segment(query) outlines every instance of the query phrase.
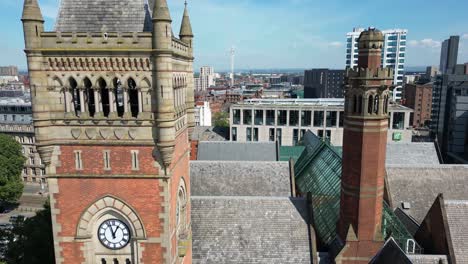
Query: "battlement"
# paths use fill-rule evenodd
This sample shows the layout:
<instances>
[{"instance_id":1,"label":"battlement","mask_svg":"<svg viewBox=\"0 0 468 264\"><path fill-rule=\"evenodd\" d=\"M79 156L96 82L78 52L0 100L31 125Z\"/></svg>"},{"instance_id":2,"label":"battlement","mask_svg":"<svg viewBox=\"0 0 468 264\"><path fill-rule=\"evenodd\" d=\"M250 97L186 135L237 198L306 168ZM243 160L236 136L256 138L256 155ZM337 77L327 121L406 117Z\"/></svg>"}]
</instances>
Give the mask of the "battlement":
<instances>
[{"instance_id":1,"label":"battlement","mask_svg":"<svg viewBox=\"0 0 468 264\"><path fill-rule=\"evenodd\" d=\"M347 69L347 77L351 79L384 79L393 80L394 70L395 69L387 68L383 68L373 69L365 68L354 67L354 68L350 69L352 68Z\"/></svg>"}]
</instances>

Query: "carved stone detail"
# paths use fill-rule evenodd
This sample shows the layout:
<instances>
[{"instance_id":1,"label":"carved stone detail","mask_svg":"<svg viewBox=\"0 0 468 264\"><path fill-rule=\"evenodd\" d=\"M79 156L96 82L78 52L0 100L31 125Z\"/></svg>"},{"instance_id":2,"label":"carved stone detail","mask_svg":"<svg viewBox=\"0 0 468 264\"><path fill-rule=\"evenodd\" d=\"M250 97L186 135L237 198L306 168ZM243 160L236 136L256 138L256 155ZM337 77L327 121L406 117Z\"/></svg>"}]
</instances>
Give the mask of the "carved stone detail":
<instances>
[{"instance_id":1,"label":"carved stone detail","mask_svg":"<svg viewBox=\"0 0 468 264\"><path fill-rule=\"evenodd\" d=\"M74 139L78 139L81 135L82 134L82 130L79 128L75 128L71 130L71 133Z\"/></svg>"}]
</instances>

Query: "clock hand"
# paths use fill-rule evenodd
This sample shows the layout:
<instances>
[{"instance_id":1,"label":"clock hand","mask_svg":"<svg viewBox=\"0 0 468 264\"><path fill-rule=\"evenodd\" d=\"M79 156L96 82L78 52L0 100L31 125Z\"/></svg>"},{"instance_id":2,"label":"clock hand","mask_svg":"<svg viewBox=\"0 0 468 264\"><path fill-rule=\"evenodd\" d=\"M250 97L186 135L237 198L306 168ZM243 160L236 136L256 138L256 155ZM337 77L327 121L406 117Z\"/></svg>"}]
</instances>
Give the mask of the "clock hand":
<instances>
[{"instance_id":1,"label":"clock hand","mask_svg":"<svg viewBox=\"0 0 468 264\"><path fill-rule=\"evenodd\" d=\"M111 228L113 239L116 239L116 233L118 228L116 226L114 231L113 227L111 227Z\"/></svg>"}]
</instances>

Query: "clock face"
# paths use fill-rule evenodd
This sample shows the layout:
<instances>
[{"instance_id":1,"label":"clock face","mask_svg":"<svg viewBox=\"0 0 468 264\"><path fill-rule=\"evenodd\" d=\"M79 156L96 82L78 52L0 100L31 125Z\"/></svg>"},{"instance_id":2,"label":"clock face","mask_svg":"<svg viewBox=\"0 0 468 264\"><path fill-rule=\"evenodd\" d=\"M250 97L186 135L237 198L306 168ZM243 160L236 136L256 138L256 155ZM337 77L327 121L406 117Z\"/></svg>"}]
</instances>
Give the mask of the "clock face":
<instances>
[{"instance_id":1,"label":"clock face","mask_svg":"<svg viewBox=\"0 0 468 264\"><path fill-rule=\"evenodd\" d=\"M116 219L111 219L103 222L100 226L98 230L98 234L99 240L104 247L111 249L116 250L124 248L129 242L131 237L129 229L127 225L121 221Z\"/></svg>"}]
</instances>

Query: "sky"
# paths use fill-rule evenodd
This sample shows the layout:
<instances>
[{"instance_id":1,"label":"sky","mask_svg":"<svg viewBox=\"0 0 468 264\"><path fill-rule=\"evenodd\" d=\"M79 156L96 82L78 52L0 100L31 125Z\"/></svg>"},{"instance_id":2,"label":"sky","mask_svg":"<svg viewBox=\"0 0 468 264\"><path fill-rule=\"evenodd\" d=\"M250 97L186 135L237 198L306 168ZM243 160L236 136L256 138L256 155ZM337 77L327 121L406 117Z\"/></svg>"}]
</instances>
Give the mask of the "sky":
<instances>
[{"instance_id":1,"label":"sky","mask_svg":"<svg viewBox=\"0 0 468 264\"><path fill-rule=\"evenodd\" d=\"M235 64L237 69L260 69L315 68L319 67L340 69L345 67L345 49L346 33L352 31L353 27L375 27L381 30L399 28L408 30L407 43L406 66L426 66L439 64L441 42L451 35L460 35L461 39L459 55L459 63L468 62L468 20L466 16L468 1L452 0L395 0L389 1L376 0L187 0L195 39L195 69L207 64L219 71L230 69L230 48L235 47ZM22 69L26 69L21 18L23 0L0 0L0 65L17 65ZM45 20L45 28L49 31L53 30L60 0L38 0ZM185 0L168 0L173 22L173 31L178 34Z\"/></svg>"}]
</instances>

